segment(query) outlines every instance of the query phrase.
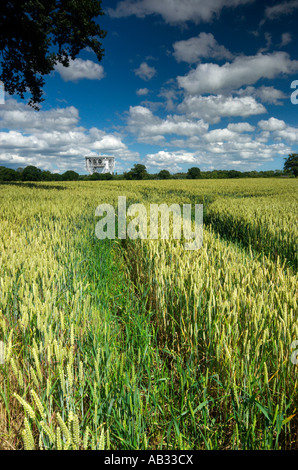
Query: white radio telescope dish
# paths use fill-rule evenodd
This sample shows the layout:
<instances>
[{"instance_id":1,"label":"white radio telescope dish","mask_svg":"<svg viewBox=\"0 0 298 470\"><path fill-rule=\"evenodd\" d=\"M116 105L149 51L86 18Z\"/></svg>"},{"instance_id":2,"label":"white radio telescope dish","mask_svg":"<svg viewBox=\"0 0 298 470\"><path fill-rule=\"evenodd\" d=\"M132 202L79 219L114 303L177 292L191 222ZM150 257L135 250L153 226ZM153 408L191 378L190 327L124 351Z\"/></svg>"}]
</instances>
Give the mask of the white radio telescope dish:
<instances>
[{"instance_id":1,"label":"white radio telescope dish","mask_svg":"<svg viewBox=\"0 0 298 470\"><path fill-rule=\"evenodd\" d=\"M102 174L109 173L113 174L114 173L115 163L115 157L107 155L103 155L97 156L90 155L86 156L85 157L86 169L91 175L95 173L96 172Z\"/></svg>"}]
</instances>

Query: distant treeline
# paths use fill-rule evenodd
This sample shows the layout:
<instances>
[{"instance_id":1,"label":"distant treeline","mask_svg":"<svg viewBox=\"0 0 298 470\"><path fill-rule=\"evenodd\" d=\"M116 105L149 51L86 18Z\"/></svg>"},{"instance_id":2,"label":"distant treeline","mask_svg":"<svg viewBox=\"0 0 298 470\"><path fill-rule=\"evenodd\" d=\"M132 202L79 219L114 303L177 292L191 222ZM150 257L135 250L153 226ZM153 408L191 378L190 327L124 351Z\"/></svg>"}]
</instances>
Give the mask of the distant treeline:
<instances>
[{"instance_id":1,"label":"distant treeline","mask_svg":"<svg viewBox=\"0 0 298 470\"><path fill-rule=\"evenodd\" d=\"M61 174L48 171L42 170L34 166L28 166L24 168L13 169L0 166L0 182L27 181L59 181L102 180L154 180L177 179L207 179L240 178L266 178L288 176L292 175L282 170L254 171L247 171L243 172L235 170L224 170L202 171L196 167L190 168L185 174L183 172L172 174L167 170L161 170L159 173L153 174L148 173L146 167L140 164L135 164L131 170L122 174L101 174L95 173L92 175L81 175L74 171L69 170Z\"/></svg>"}]
</instances>

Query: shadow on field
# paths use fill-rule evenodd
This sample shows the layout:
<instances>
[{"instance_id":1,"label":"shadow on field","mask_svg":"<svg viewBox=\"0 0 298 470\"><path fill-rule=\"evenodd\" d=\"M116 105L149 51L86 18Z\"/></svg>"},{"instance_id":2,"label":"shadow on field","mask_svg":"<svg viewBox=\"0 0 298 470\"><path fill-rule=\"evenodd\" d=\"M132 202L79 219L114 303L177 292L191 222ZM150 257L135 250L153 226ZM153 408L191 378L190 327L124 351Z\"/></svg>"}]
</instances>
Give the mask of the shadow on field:
<instances>
[{"instance_id":1,"label":"shadow on field","mask_svg":"<svg viewBox=\"0 0 298 470\"><path fill-rule=\"evenodd\" d=\"M55 190L63 190L67 189L65 186L51 185L39 183L31 182L0 182L0 186L5 185L16 186L34 188L38 189Z\"/></svg>"}]
</instances>

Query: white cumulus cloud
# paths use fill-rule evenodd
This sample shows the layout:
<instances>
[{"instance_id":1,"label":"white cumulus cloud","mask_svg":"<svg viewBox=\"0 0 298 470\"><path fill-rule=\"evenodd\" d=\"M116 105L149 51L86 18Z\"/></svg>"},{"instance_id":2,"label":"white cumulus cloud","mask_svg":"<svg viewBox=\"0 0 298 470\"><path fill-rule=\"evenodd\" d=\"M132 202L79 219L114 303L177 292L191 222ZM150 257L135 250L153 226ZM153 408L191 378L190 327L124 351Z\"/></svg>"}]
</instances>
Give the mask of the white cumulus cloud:
<instances>
[{"instance_id":1,"label":"white cumulus cloud","mask_svg":"<svg viewBox=\"0 0 298 470\"><path fill-rule=\"evenodd\" d=\"M278 19L282 16L288 15L293 13L297 8L298 10L298 0L290 0L292 1L288 1L282 2L272 6L267 6L265 10L265 17L270 20Z\"/></svg>"},{"instance_id":2,"label":"white cumulus cloud","mask_svg":"<svg viewBox=\"0 0 298 470\"><path fill-rule=\"evenodd\" d=\"M291 143L298 143L298 127L289 126L282 120L272 117L268 120L262 120L258 123L259 127L269 136L272 132L272 138L277 141L285 141Z\"/></svg>"},{"instance_id":3,"label":"white cumulus cloud","mask_svg":"<svg viewBox=\"0 0 298 470\"><path fill-rule=\"evenodd\" d=\"M163 119L156 116L147 108L143 106L137 106L133 107L130 107L127 125L128 123L128 129L139 137L139 141L151 143L154 138L162 143L165 135L170 135L191 136L205 133L208 129L209 125L202 120L197 120L188 119L184 116L176 115L170 115Z\"/></svg>"},{"instance_id":4,"label":"white cumulus cloud","mask_svg":"<svg viewBox=\"0 0 298 470\"><path fill-rule=\"evenodd\" d=\"M246 117L266 113L266 110L262 104L257 102L252 96L236 97L220 95L198 96L194 96L188 95L178 107L178 110L193 118L200 118L210 123L218 123L222 117L230 117L237 116Z\"/></svg>"},{"instance_id":5,"label":"white cumulus cloud","mask_svg":"<svg viewBox=\"0 0 298 470\"><path fill-rule=\"evenodd\" d=\"M260 53L255 56L246 56L236 57L232 63L228 62L221 66L213 63L208 63L200 64L186 75L177 77L179 86L183 88L190 94L219 93L225 90L231 90L236 89L245 85L252 85L262 78L272 79L282 74L290 74L298 70L298 60L291 60L289 56L286 52L274 52L270 54L262 54Z\"/></svg>"},{"instance_id":6,"label":"white cumulus cloud","mask_svg":"<svg viewBox=\"0 0 298 470\"><path fill-rule=\"evenodd\" d=\"M288 32L286 32L282 34L281 39L281 44L280 42L279 47L283 47L287 45L291 42L292 42L292 35Z\"/></svg>"},{"instance_id":7,"label":"white cumulus cloud","mask_svg":"<svg viewBox=\"0 0 298 470\"><path fill-rule=\"evenodd\" d=\"M173 54L177 61L179 62L183 61L189 63L194 63L198 62L203 58L228 59L232 59L233 55L224 46L219 44L211 33L202 32L196 37L191 38L187 40L179 41L173 44L174 52Z\"/></svg>"},{"instance_id":8,"label":"white cumulus cloud","mask_svg":"<svg viewBox=\"0 0 298 470\"><path fill-rule=\"evenodd\" d=\"M81 79L100 80L105 76L104 72L104 68L100 65L90 60L85 60L79 58L72 60L70 59L68 67L64 67L61 63L57 64L55 68L62 77L64 81L76 81Z\"/></svg>"},{"instance_id":9,"label":"white cumulus cloud","mask_svg":"<svg viewBox=\"0 0 298 470\"><path fill-rule=\"evenodd\" d=\"M231 123L228 125L228 129L238 133L247 132L253 132L255 129L255 127L250 124L246 122L241 122L239 123Z\"/></svg>"},{"instance_id":10,"label":"white cumulus cloud","mask_svg":"<svg viewBox=\"0 0 298 470\"><path fill-rule=\"evenodd\" d=\"M0 123L2 128L13 129L20 129L29 133L31 132L44 131L44 129L61 131L65 131L77 125L79 120L79 112L74 106L70 106L63 108L58 108L40 112L35 112L28 106L23 103L19 103L15 100L11 99L6 102L5 107L0 107Z\"/></svg>"},{"instance_id":11,"label":"white cumulus cloud","mask_svg":"<svg viewBox=\"0 0 298 470\"><path fill-rule=\"evenodd\" d=\"M134 70L135 74L145 81L148 81L152 79L157 73L157 72L155 68L150 66L145 62L143 62L140 66L139 68Z\"/></svg>"},{"instance_id":12,"label":"white cumulus cloud","mask_svg":"<svg viewBox=\"0 0 298 470\"><path fill-rule=\"evenodd\" d=\"M272 117L268 120L263 120L259 121L258 125L262 130L269 131L284 130L286 127L286 123L282 120L277 119L273 117Z\"/></svg>"},{"instance_id":13,"label":"white cumulus cloud","mask_svg":"<svg viewBox=\"0 0 298 470\"><path fill-rule=\"evenodd\" d=\"M203 21L208 22L212 20L214 16L218 16L223 8L228 7L235 7L253 2L255 0L123 0L125 1L120 1L115 9L107 8L107 11L111 17L119 18L134 15L141 18L153 14L161 15L166 23L174 24L190 21L197 24Z\"/></svg>"},{"instance_id":14,"label":"white cumulus cloud","mask_svg":"<svg viewBox=\"0 0 298 470\"><path fill-rule=\"evenodd\" d=\"M139 96L146 96L149 92L148 88L141 88L137 90L136 93Z\"/></svg>"},{"instance_id":15,"label":"white cumulus cloud","mask_svg":"<svg viewBox=\"0 0 298 470\"><path fill-rule=\"evenodd\" d=\"M182 170L181 164L196 164L197 160L194 153L182 151L175 151L171 152L167 151L160 151L153 154L147 154L147 155L144 161L148 168L154 168L159 170L166 169L173 173L177 172Z\"/></svg>"},{"instance_id":16,"label":"white cumulus cloud","mask_svg":"<svg viewBox=\"0 0 298 470\"><path fill-rule=\"evenodd\" d=\"M235 92L241 96L252 96L260 99L264 103L279 105L283 104L281 100L288 98L282 91L277 89L272 86L263 86L256 88L252 86L249 86L244 89L241 89Z\"/></svg>"}]
</instances>

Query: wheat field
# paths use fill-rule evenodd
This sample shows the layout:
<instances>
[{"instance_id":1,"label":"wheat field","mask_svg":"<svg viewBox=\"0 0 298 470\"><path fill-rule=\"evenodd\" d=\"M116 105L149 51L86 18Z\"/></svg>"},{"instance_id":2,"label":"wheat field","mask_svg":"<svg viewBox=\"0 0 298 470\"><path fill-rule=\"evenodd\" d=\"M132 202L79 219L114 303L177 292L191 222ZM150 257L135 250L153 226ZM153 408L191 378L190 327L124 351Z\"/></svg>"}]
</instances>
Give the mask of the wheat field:
<instances>
[{"instance_id":1,"label":"wheat field","mask_svg":"<svg viewBox=\"0 0 298 470\"><path fill-rule=\"evenodd\" d=\"M297 179L271 179L171 181L112 181L4 184L0 186L0 338L4 346L4 359L0 365L0 449L73 449L232 450L298 449L298 408L297 387L298 371L295 357L298 341L297 298ZM117 206L118 196L126 196L128 203L204 204L204 241L200 250L185 251L182 240L108 240L99 240L95 234L97 205L105 203Z\"/></svg>"}]
</instances>

